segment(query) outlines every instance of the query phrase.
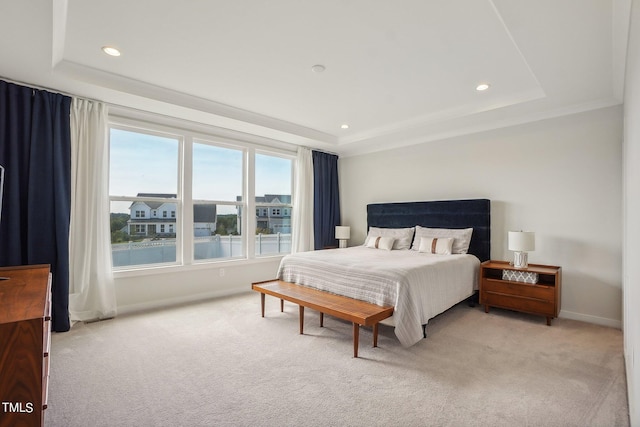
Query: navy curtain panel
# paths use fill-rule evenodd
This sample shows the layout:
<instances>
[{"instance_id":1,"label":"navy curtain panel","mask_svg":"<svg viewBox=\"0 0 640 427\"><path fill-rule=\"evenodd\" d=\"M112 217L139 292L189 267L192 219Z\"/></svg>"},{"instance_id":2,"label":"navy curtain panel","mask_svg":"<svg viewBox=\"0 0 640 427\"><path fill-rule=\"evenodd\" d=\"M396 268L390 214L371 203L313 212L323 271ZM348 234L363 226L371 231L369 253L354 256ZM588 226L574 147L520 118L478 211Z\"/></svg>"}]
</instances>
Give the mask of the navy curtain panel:
<instances>
[{"instance_id":1,"label":"navy curtain panel","mask_svg":"<svg viewBox=\"0 0 640 427\"><path fill-rule=\"evenodd\" d=\"M52 275L52 330L61 332L69 330L68 300L69 296L69 244L71 151L70 136L70 97L0 81L0 164L5 167L4 193L0 221L0 266L11 266L32 264L50 264Z\"/></svg>"},{"instance_id":2,"label":"navy curtain panel","mask_svg":"<svg viewBox=\"0 0 640 427\"><path fill-rule=\"evenodd\" d=\"M340 224L340 208L338 174L338 156L331 154L316 151L312 151L314 182L314 247L316 250L324 248L328 246L336 246L337 242L335 238L335 227Z\"/></svg>"}]
</instances>

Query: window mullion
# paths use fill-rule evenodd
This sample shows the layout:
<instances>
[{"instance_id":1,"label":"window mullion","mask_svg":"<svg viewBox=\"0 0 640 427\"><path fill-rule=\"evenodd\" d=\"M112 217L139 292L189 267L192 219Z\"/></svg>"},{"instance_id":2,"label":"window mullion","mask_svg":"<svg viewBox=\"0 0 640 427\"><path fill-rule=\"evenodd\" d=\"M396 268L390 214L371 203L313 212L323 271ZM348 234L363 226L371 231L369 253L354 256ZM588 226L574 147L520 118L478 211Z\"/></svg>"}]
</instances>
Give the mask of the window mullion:
<instances>
[{"instance_id":1,"label":"window mullion","mask_svg":"<svg viewBox=\"0 0 640 427\"><path fill-rule=\"evenodd\" d=\"M246 153L247 158L246 162L245 185L245 205L246 213L243 219L246 232L242 234L246 237L247 256L250 260L256 257L255 249L256 245L256 225L255 214L256 210L255 193L255 149L249 148Z\"/></svg>"},{"instance_id":2,"label":"window mullion","mask_svg":"<svg viewBox=\"0 0 640 427\"><path fill-rule=\"evenodd\" d=\"M193 141L191 136L186 136L184 144L181 168L182 172L182 230L183 242L182 246L183 264L192 264L194 259L194 231L193 217L194 219L192 194L193 182L192 176L193 154Z\"/></svg>"}]
</instances>

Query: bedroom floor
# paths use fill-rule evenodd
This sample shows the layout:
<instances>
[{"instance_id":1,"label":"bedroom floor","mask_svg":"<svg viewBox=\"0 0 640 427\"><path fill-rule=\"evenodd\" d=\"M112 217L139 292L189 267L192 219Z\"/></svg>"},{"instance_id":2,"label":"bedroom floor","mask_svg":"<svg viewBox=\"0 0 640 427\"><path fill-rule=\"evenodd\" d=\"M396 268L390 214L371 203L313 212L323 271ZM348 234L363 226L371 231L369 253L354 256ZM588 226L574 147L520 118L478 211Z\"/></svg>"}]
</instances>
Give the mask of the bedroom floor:
<instances>
[{"instance_id":1,"label":"bedroom floor","mask_svg":"<svg viewBox=\"0 0 640 427\"><path fill-rule=\"evenodd\" d=\"M53 334L49 407L45 412L46 426L249 426L345 426L398 425L471 426L629 426L621 331L566 319L556 319L549 328L543 318L496 309L487 315L479 305L473 309L462 303L432 320L427 327L428 338L409 348L402 348L390 327L380 326L379 348L371 348L371 329L361 328L359 359L352 358L351 324L325 316L325 328L318 328L318 313L306 309L304 337L298 334L298 306L285 302L285 313L280 313L277 299L267 297L266 318L260 318L260 295L252 293L73 326L71 332Z\"/></svg>"}]
</instances>

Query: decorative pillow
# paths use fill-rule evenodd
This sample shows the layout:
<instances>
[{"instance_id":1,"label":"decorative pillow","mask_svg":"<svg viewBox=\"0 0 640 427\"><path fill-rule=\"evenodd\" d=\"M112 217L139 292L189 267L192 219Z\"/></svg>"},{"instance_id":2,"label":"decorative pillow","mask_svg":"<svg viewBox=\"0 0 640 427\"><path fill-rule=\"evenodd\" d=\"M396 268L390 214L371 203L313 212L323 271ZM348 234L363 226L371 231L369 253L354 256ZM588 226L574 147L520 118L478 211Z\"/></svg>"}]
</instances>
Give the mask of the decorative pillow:
<instances>
[{"instance_id":1,"label":"decorative pillow","mask_svg":"<svg viewBox=\"0 0 640 427\"><path fill-rule=\"evenodd\" d=\"M452 254L452 247L454 239L452 238L439 238L421 237L420 241L419 252L443 255L448 255Z\"/></svg>"},{"instance_id":2,"label":"decorative pillow","mask_svg":"<svg viewBox=\"0 0 640 427\"><path fill-rule=\"evenodd\" d=\"M395 250L406 249L410 249L413 238L414 231L414 227L408 228L386 228L370 227L367 237L365 241L365 246L368 246L368 243L371 238L380 236L385 237L393 237L395 240L393 248Z\"/></svg>"},{"instance_id":3,"label":"decorative pillow","mask_svg":"<svg viewBox=\"0 0 640 427\"><path fill-rule=\"evenodd\" d=\"M369 239L366 245L367 247L377 249L392 250L395 240L393 237L376 236L378 237L373 237Z\"/></svg>"},{"instance_id":4,"label":"decorative pillow","mask_svg":"<svg viewBox=\"0 0 640 427\"><path fill-rule=\"evenodd\" d=\"M467 254L470 243L473 230L473 228L459 229L425 228L427 227L415 226L416 234L412 248L414 250L419 250L419 247L422 237L439 238L454 238L452 249L452 254Z\"/></svg>"}]
</instances>

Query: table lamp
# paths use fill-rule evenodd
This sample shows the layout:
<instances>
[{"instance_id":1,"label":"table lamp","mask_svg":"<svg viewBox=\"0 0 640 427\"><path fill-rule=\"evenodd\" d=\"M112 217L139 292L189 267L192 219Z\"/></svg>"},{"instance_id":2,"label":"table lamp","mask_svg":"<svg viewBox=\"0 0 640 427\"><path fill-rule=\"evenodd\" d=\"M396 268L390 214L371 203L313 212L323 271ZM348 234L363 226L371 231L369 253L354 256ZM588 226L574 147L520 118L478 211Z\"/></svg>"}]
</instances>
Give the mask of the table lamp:
<instances>
[{"instance_id":1,"label":"table lamp","mask_svg":"<svg viewBox=\"0 0 640 427\"><path fill-rule=\"evenodd\" d=\"M339 248L346 248L347 246L347 240L350 239L350 227L348 226L336 226L335 229L335 238L340 241L339 242Z\"/></svg>"},{"instance_id":2,"label":"table lamp","mask_svg":"<svg viewBox=\"0 0 640 427\"><path fill-rule=\"evenodd\" d=\"M508 249L514 252L514 257L513 266L517 268L528 268L528 252L535 250L535 232L515 231L508 231Z\"/></svg>"}]
</instances>

